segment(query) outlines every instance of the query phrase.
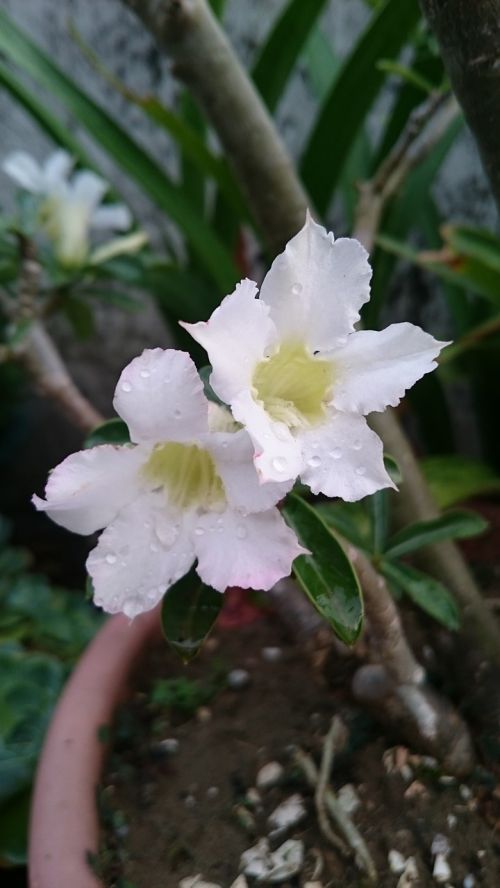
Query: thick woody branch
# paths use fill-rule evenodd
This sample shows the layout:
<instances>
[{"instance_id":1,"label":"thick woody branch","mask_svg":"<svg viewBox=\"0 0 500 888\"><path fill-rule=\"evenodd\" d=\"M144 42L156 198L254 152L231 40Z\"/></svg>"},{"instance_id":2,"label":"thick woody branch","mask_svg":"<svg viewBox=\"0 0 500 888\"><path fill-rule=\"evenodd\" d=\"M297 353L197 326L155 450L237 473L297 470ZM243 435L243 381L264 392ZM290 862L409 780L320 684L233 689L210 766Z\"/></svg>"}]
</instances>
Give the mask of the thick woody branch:
<instances>
[{"instance_id":1,"label":"thick woody branch","mask_svg":"<svg viewBox=\"0 0 500 888\"><path fill-rule=\"evenodd\" d=\"M125 0L126 4L138 15L173 60L175 74L189 86L195 98L202 106L218 135L226 153L238 176L254 214L266 236L273 253L278 252L303 224L307 197L292 168L291 161L268 112L244 71L225 35L205 0Z\"/></svg>"},{"instance_id":2,"label":"thick woody branch","mask_svg":"<svg viewBox=\"0 0 500 888\"><path fill-rule=\"evenodd\" d=\"M272 250L276 253L303 224L307 202L307 198L272 122L248 77L241 66L205 0L123 0L139 16L175 63L175 72L188 83L195 97L205 109L236 172ZM500 663L500 631L493 621L456 546L440 544L429 561L429 569L456 593L471 616L471 632L477 632L477 640L490 657ZM402 512L412 520L424 520L435 516L436 510L411 448L394 415L390 413L375 420L387 450L398 460L406 474L399 498ZM417 138L406 133L397 147L399 154L398 163L392 164L386 185L378 183L377 208L369 224L370 234L362 234L365 243L373 238L378 226L384 202L402 180L410 167L422 159L432 142L424 139L419 149ZM436 112L440 125L445 125L453 109L444 105L442 114L438 100ZM367 199L364 200L364 224L366 229ZM417 136L421 136L421 128L416 126ZM415 129L415 119L410 125Z\"/></svg>"},{"instance_id":3,"label":"thick woody branch","mask_svg":"<svg viewBox=\"0 0 500 888\"><path fill-rule=\"evenodd\" d=\"M463 109L468 123L477 141L481 156L498 206L500 207L500 116L498 112L500 105L500 72L499 57L500 35L500 0L421 0L421 6L438 40L445 65L454 90Z\"/></svg>"}]
</instances>

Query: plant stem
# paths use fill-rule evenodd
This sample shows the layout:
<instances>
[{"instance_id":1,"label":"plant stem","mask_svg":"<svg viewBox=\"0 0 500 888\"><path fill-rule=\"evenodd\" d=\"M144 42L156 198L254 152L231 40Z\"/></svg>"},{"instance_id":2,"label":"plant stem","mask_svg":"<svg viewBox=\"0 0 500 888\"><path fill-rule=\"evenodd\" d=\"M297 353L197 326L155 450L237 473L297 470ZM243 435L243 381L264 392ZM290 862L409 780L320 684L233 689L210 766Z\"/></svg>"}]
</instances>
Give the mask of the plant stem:
<instances>
[{"instance_id":1,"label":"plant stem","mask_svg":"<svg viewBox=\"0 0 500 888\"><path fill-rule=\"evenodd\" d=\"M174 74L187 84L212 123L245 191L249 203L273 253L278 252L303 224L308 199L293 170L292 163L267 110L241 65L210 7L204 0L125 0L126 4L140 17L174 62Z\"/></svg>"},{"instance_id":2,"label":"plant stem","mask_svg":"<svg viewBox=\"0 0 500 888\"><path fill-rule=\"evenodd\" d=\"M276 253L303 224L307 203L307 198L284 147L261 100L230 46L219 24L204 0L123 0L141 18L153 35L174 61L174 72L187 83L212 123L247 195L272 250ZM365 182L356 229L370 249L385 205L410 169L425 157L456 110L440 96L433 96L420 112L422 125L417 125L414 114L409 122L410 134L405 132L375 178L376 188ZM467 612L468 625L476 640L490 657L500 664L500 630L493 620L457 547L452 542L429 548L428 568L454 592ZM424 520L435 517L437 511L410 445L392 411L375 418L373 425L378 429L386 448L400 464L405 474L405 482L399 496L402 514L406 521Z\"/></svg>"},{"instance_id":3,"label":"plant stem","mask_svg":"<svg viewBox=\"0 0 500 888\"><path fill-rule=\"evenodd\" d=\"M500 67L498 62L500 39L500 0L421 0L421 6L437 37L445 65L455 92L463 108L468 123L477 141L485 169L490 181L495 200L500 208L500 117L498 111L500 104Z\"/></svg>"}]
</instances>

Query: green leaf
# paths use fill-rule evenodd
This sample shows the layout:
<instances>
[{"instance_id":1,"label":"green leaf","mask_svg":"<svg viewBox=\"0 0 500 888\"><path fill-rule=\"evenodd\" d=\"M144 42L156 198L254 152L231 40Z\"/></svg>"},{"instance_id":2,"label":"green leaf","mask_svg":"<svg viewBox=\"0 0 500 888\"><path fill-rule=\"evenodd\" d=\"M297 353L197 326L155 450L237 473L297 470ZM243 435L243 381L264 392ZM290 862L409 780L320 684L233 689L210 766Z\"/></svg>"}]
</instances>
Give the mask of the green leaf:
<instances>
[{"instance_id":1,"label":"green leaf","mask_svg":"<svg viewBox=\"0 0 500 888\"><path fill-rule=\"evenodd\" d=\"M495 271L500 273L500 238L492 232L485 229L463 226L449 225L443 228L443 234L446 242L457 255L462 255L475 259L483 265Z\"/></svg>"},{"instance_id":2,"label":"green leaf","mask_svg":"<svg viewBox=\"0 0 500 888\"><path fill-rule=\"evenodd\" d=\"M428 614L447 628L451 630L458 630L460 626L460 614L454 599L446 588L438 581L408 565L397 562L382 561L381 568L383 573L389 581L393 582L405 592L412 601Z\"/></svg>"},{"instance_id":3,"label":"green leaf","mask_svg":"<svg viewBox=\"0 0 500 888\"><path fill-rule=\"evenodd\" d=\"M26 88L12 72L0 62L0 85L7 89L16 101L21 105L56 144L64 148L86 166L93 169L94 165L81 145L73 135L70 127L65 125L47 109L46 104L42 102Z\"/></svg>"},{"instance_id":4,"label":"green leaf","mask_svg":"<svg viewBox=\"0 0 500 888\"><path fill-rule=\"evenodd\" d=\"M193 568L190 572L169 588L163 599L162 608L162 627L165 638L175 651L186 662L192 660L199 651L204 641L214 626L224 601L224 596L201 581Z\"/></svg>"},{"instance_id":5,"label":"green leaf","mask_svg":"<svg viewBox=\"0 0 500 888\"><path fill-rule=\"evenodd\" d=\"M419 19L420 14L417 0L387 0L373 15L365 31L343 65L321 108L302 158L301 169L304 182L314 204L320 213L324 213L327 209L354 141L387 76L375 66L381 57L395 57L404 45Z\"/></svg>"},{"instance_id":6,"label":"green leaf","mask_svg":"<svg viewBox=\"0 0 500 888\"><path fill-rule=\"evenodd\" d=\"M380 490L368 498L368 506L372 521L373 543L372 550L376 555L384 550L387 538L389 523L389 499L387 490Z\"/></svg>"},{"instance_id":7,"label":"green leaf","mask_svg":"<svg viewBox=\"0 0 500 888\"><path fill-rule=\"evenodd\" d=\"M9 18L4 11L0 9L0 50L9 58L35 79L38 85L46 90L63 104L109 155L180 228L210 274L224 292L229 292L239 276L231 257L211 228L185 198L181 190L143 149L108 114L72 82Z\"/></svg>"},{"instance_id":8,"label":"green leaf","mask_svg":"<svg viewBox=\"0 0 500 888\"><path fill-rule=\"evenodd\" d=\"M299 583L314 606L342 641L348 644L354 644L361 633L363 614L363 603L359 583L351 564L344 551L316 510L295 494L291 494L286 498L283 508L283 514L288 524L296 533L301 544L310 551L311 555L302 555L295 559L293 569Z\"/></svg>"},{"instance_id":9,"label":"green leaf","mask_svg":"<svg viewBox=\"0 0 500 888\"><path fill-rule=\"evenodd\" d=\"M287 85L290 75L316 21L326 4L327 0L290 0L276 21L260 50L252 71L253 80L270 111L275 109Z\"/></svg>"},{"instance_id":10,"label":"green leaf","mask_svg":"<svg viewBox=\"0 0 500 888\"><path fill-rule=\"evenodd\" d=\"M431 520L417 522L404 528L393 536L388 542L384 555L390 558L401 557L428 545L434 544L445 540L466 538L483 533L488 527L488 522L474 512L464 510L447 513Z\"/></svg>"},{"instance_id":11,"label":"green leaf","mask_svg":"<svg viewBox=\"0 0 500 888\"><path fill-rule=\"evenodd\" d=\"M28 790L10 799L0 807L0 865L7 863L13 866L21 866L27 863L27 829L30 810L31 794Z\"/></svg>"},{"instance_id":12,"label":"green leaf","mask_svg":"<svg viewBox=\"0 0 500 888\"><path fill-rule=\"evenodd\" d=\"M500 476L487 465L479 461L453 454L430 457L422 461L420 465L425 478L439 507L443 509L465 501L473 497L498 493L500 492Z\"/></svg>"},{"instance_id":13,"label":"green leaf","mask_svg":"<svg viewBox=\"0 0 500 888\"><path fill-rule=\"evenodd\" d=\"M95 333L96 329L92 310L87 302L73 294L65 298L63 305L63 309L70 323L77 338L84 340L91 338Z\"/></svg>"},{"instance_id":14,"label":"green leaf","mask_svg":"<svg viewBox=\"0 0 500 888\"><path fill-rule=\"evenodd\" d=\"M96 427L86 438L83 446L86 449L105 444L111 444L120 445L130 443L130 437L127 425L124 421L119 418L113 418Z\"/></svg>"}]
</instances>

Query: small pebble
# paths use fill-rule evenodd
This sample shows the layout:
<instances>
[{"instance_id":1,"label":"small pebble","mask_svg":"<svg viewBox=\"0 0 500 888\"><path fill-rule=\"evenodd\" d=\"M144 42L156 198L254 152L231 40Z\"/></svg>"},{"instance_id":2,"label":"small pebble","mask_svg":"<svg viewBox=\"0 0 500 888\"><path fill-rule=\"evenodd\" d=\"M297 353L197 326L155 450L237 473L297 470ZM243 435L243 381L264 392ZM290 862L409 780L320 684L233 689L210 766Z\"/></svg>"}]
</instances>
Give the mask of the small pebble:
<instances>
[{"instance_id":1,"label":"small pebble","mask_svg":"<svg viewBox=\"0 0 500 888\"><path fill-rule=\"evenodd\" d=\"M282 649L276 646L270 646L262 648L262 658L266 661L272 663L278 662L282 657Z\"/></svg>"},{"instance_id":2,"label":"small pebble","mask_svg":"<svg viewBox=\"0 0 500 888\"><path fill-rule=\"evenodd\" d=\"M212 717L212 712L208 707L202 706L197 709L196 714L197 719L200 723L204 724L210 721Z\"/></svg>"},{"instance_id":3,"label":"small pebble","mask_svg":"<svg viewBox=\"0 0 500 888\"><path fill-rule=\"evenodd\" d=\"M476 882L474 875L470 874L466 875L463 881L463 888L475 888Z\"/></svg>"},{"instance_id":4,"label":"small pebble","mask_svg":"<svg viewBox=\"0 0 500 888\"><path fill-rule=\"evenodd\" d=\"M166 753L170 755L176 754L179 749L179 740L176 738L167 738L159 742L158 746Z\"/></svg>"},{"instance_id":5,"label":"small pebble","mask_svg":"<svg viewBox=\"0 0 500 888\"><path fill-rule=\"evenodd\" d=\"M435 860L432 874L435 881L441 884L448 883L452 876L451 869L444 854L437 854Z\"/></svg>"},{"instance_id":6,"label":"small pebble","mask_svg":"<svg viewBox=\"0 0 500 888\"><path fill-rule=\"evenodd\" d=\"M471 799L473 794L470 788L464 784L461 784L459 788L459 792L461 797L464 801L467 801Z\"/></svg>"},{"instance_id":7,"label":"small pebble","mask_svg":"<svg viewBox=\"0 0 500 888\"><path fill-rule=\"evenodd\" d=\"M249 672L244 669L232 669L227 676L227 685L233 690L241 690L249 686L251 678Z\"/></svg>"},{"instance_id":8,"label":"small pebble","mask_svg":"<svg viewBox=\"0 0 500 888\"><path fill-rule=\"evenodd\" d=\"M212 800L218 797L220 791L218 786L212 786L207 789L207 790L206 794L208 799Z\"/></svg>"},{"instance_id":9,"label":"small pebble","mask_svg":"<svg viewBox=\"0 0 500 888\"><path fill-rule=\"evenodd\" d=\"M231 888L248 888L248 884L246 879L244 875L243 876L242 874L238 876L236 880L232 883Z\"/></svg>"},{"instance_id":10,"label":"small pebble","mask_svg":"<svg viewBox=\"0 0 500 888\"><path fill-rule=\"evenodd\" d=\"M432 856L442 855L443 856L448 856L450 852L450 843L445 835L437 833L432 842L431 848L431 852Z\"/></svg>"},{"instance_id":11,"label":"small pebble","mask_svg":"<svg viewBox=\"0 0 500 888\"><path fill-rule=\"evenodd\" d=\"M261 789L268 789L278 784L281 780L284 774L284 769L281 764L275 761L273 761L264 765L257 773L256 782L257 787Z\"/></svg>"},{"instance_id":12,"label":"small pebble","mask_svg":"<svg viewBox=\"0 0 500 888\"><path fill-rule=\"evenodd\" d=\"M390 849L388 856L388 861L391 872L395 874L399 875L404 872L406 867L407 861L403 854L398 851L394 849Z\"/></svg>"},{"instance_id":13,"label":"small pebble","mask_svg":"<svg viewBox=\"0 0 500 888\"><path fill-rule=\"evenodd\" d=\"M356 812L361 805L361 801L355 787L351 784L346 784L339 789L337 794L339 802L346 813L350 815Z\"/></svg>"},{"instance_id":14,"label":"small pebble","mask_svg":"<svg viewBox=\"0 0 500 888\"><path fill-rule=\"evenodd\" d=\"M250 807L255 808L260 805L261 801L261 797L258 791L255 787L251 787L246 791L245 801Z\"/></svg>"},{"instance_id":15,"label":"small pebble","mask_svg":"<svg viewBox=\"0 0 500 888\"><path fill-rule=\"evenodd\" d=\"M268 824L275 830L284 830L296 825L304 819L307 813L302 796L298 794L294 794L279 805L271 814L268 818Z\"/></svg>"},{"instance_id":16,"label":"small pebble","mask_svg":"<svg viewBox=\"0 0 500 888\"><path fill-rule=\"evenodd\" d=\"M191 809L195 807L196 805L196 800L194 796L190 794L188 794L184 799L184 804L186 808Z\"/></svg>"},{"instance_id":17,"label":"small pebble","mask_svg":"<svg viewBox=\"0 0 500 888\"><path fill-rule=\"evenodd\" d=\"M182 879L179 883L179 888L220 888L220 886L214 883L209 883L204 880L201 874L199 874L193 877L189 877Z\"/></svg>"},{"instance_id":18,"label":"small pebble","mask_svg":"<svg viewBox=\"0 0 500 888\"><path fill-rule=\"evenodd\" d=\"M453 829L457 824L458 822L458 818L453 814L451 813L447 815L447 824L449 829Z\"/></svg>"}]
</instances>

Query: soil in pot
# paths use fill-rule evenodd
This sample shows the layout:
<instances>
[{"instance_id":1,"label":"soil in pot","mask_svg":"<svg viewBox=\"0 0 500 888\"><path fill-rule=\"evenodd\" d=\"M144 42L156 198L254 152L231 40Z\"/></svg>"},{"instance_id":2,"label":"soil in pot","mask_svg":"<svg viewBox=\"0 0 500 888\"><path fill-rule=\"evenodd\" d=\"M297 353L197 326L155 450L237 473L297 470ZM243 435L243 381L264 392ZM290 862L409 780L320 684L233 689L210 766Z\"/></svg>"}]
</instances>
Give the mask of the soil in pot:
<instances>
[{"instance_id":1,"label":"soil in pot","mask_svg":"<svg viewBox=\"0 0 500 888\"><path fill-rule=\"evenodd\" d=\"M267 616L241 628L216 632L194 662L184 667L163 645L148 653L137 675L134 695L122 709L113 733L113 749L99 793L102 824L102 849L95 863L107 888L177 888L184 880L202 873L204 881L230 888L239 873L241 855L269 833L271 851L291 838L303 843L304 861L299 873L278 883L247 879L247 886L277 884L292 888L339 886L357 888L369 884L351 858L344 858L323 836L316 817L313 794L290 755L299 746L319 762L332 714L338 713L349 730L347 744L334 761L331 784L353 810L352 817L366 842L377 868L379 888L437 885L436 850L445 848L442 885L493 888L500 885L500 784L495 762L482 762L470 780L460 782L442 772L436 762L413 753L382 730L352 703L349 693L351 661L340 657L325 671L312 665L275 619ZM268 820L279 805L298 794L306 811L301 819L277 836ZM278 781L262 788L262 767L273 762L283 767Z\"/></svg>"}]
</instances>

